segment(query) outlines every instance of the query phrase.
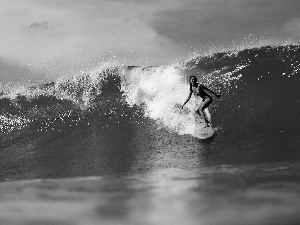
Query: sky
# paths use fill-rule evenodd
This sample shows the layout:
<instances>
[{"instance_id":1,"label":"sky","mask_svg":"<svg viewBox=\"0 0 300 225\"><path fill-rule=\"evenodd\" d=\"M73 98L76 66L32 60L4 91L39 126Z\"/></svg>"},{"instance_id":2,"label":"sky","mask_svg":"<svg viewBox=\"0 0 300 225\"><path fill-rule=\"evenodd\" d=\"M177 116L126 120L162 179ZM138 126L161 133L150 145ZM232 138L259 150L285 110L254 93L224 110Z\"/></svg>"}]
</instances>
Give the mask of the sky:
<instances>
[{"instance_id":1,"label":"sky","mask_svg":"<svg viewBox=\"0 0 300 225\"><path fill-rule=\"evenodd\" d=\"M294 43L300 43L300 0L169 0L9 0L0 0L0 82L30 80L52 80L60 76L70 76L82 71L86 71L103 63L114 59L126 65L155 65L168 64L174 61L183 60L189 56L192 51L197 51L214 46L225 46L229 47L245 42L245 39L259 40L264 39L279 43L288 41Z\"/></svg>"}]
</instances>

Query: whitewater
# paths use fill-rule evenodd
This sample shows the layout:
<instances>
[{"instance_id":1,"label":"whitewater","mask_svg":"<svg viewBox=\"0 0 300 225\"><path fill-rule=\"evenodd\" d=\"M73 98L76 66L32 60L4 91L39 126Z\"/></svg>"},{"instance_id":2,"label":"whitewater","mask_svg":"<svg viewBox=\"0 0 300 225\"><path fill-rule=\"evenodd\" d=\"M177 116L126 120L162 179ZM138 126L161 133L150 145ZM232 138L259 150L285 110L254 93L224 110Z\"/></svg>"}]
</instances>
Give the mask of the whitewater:
<instances>
[{"instance_id":1,"label":"whitewater","mask_svg":"<svg viewBox=\"0 0 300 225\"><path fill-rule=\"evenodd\" d=\"M189 60L165 65L147 67L122 65L115 62L106 63L70 77L62 77L50 82L36 85L28 84L1 85L0 100L0 207L0 222L7 224L28 224L40 221L55 224L138 224L145 222L149 224L204 224L249 224L250 220L257 224L295 224L299 222L299 197L300 97L299 80L300 60L300 45L282 45L276 46L262 45L253 47L193 55ZM193 98L183 110L181 107L189 92L189 78L192 74L197 76L200 82L223 96L219 99L215 98L209 109L215 131L214 137L204 141L199 140L193 136L194 122ZM41 214L34 213L40 206ZM69 211L63 216L60 211ZM12 209L18 210L19 216Z\"/></svg>"}]
</instances>

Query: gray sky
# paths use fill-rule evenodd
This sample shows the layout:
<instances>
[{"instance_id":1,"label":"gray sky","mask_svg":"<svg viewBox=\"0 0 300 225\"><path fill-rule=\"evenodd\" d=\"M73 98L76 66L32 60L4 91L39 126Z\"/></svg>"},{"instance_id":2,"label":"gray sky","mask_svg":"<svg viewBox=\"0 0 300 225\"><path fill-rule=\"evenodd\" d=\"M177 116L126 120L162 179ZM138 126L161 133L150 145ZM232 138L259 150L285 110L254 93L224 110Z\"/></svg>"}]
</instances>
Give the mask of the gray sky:
<instances>
[{"instance_id":1,"label":"gray sky","mask_svg":"<svg viewBox=\"0 0 300 225\"><path fill-rule=\"evenodd\" d=\"M294 0L137 0L0 0L0 74L2 81L12 81L31 78L52 79L60 75L68 76L98 64L111 58L115 57L129 65L149 65L169 63L179 58L186 59L192 49L202 49L206 46L232 46L233 42L239 44L250 35L254 39L270 39L274 42L283 42L287 39L299 44L300 30L300 0Z\"/></svg>"}]
</instances>

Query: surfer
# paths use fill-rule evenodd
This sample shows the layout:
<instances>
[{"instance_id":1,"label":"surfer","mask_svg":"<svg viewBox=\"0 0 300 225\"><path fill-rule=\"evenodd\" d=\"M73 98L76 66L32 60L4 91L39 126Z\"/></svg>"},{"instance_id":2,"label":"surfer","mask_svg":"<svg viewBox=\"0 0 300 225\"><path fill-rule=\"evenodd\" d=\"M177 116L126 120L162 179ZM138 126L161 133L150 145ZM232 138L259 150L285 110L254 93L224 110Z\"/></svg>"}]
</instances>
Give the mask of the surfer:
<instances>
[{"instance_id":1,"label":"surfer","mask_svg":"<svg viewBox=\"0 0 300 225\"><path fill-rule=\"evenodd\" d=\"M207 92L209 92L219 98L222 96L219 94L217 94L210 89L205 86L204 85L197 82L197 78L195 76L191 76L190 79L190 92L186 100L182 106L182 108L183 108L185 104L189 101L193 93L195 97L200 97L202 100L202 104L196 108L195 112L204 119L206 126L207 127L210 122L206 117L204 113L204 109L205 109L212 103L213 99Z\"/></svg>"}]
</instances>

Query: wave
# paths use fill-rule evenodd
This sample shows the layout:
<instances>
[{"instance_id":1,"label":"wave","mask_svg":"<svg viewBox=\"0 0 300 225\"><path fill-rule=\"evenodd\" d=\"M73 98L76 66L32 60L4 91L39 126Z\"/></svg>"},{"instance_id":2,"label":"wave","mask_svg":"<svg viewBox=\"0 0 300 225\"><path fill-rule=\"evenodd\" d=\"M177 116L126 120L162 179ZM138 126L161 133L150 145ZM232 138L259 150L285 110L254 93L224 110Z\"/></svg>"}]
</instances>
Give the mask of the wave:
<instances>
[{"instance_id":1,"label":"wave","mask_svg":"<svg viewBox=\"0 0 300 225\"><path fill-rule=\"evenodd\" d=\"M196 75L203 84L216 91L222 93L222 99L214 101L210 109L214 126L219 129L218 133L223 135L222 146L231 149L263 148L268 149L288 148L292 152L289 156L297 154L292 151L299 147L298 135L300 130L299 114L300 104L299 74L300 64L300 45L286 45L284 46L267 46L236 51L219 52L211 55L197 56L186 62L162 66L143 67L110 65L103 65L96 69L67 78L61 78L46 84L29 86L3 87L0 98L0 136L2 149L15 148L22 143L39 143L46 140L50 142L58 141L48 137L68 138L71 133L78 140L82 134L73 134L88 125L96 130L100 136L110 129L111 134L119 134L121 128L124 134L129 129L136 134L131 137L131 142L136 142L139 137L138 133L148 133L147 129L162 129L177 135L187 135L192 134L194 121L192 104L188 103L183 111L180 107L189 93L188 79L192 75ZM150 126L146 127L140 125L146 123ZM94 136L91 132L88 136Z\"/></svg>"},{"instance_id":2,"label":"wave","mask_svg":"<svg viewBox=\"0 0 300 225\"><path fill-rule=\"evenodd\" d=\"M106 114L111 110L110 114L116 114L116 110L125 106L138 106L143 112L144 116L151 118L161 125L181 134L189 134L188 124L193 123L192 104L187 104L187 110L183 111L179 108L188 92L187 78L191 75L199 76L200 82L217 91L221 92L231 99L238 94L242 94L241 89L255 85L259 82L260 87L265 90L270 83L283 82L293 77L295 81L299 68L299 46L293 45L274 47L269 46L238 51L231 51L218 53L204 57L198 56L182 64L173 64L168 66L136 67L103 66L86 73L78 74L70 78L61 78L54 82L30 87L14 87L3 91L0 99L2 124L1 129L2 133L8 130L19 129L37 120L56 120L68 117L72 114L85 115L94 110L99 110ZM273 89L274 93L279 92Z\"/></svg>"}]
</instances>

